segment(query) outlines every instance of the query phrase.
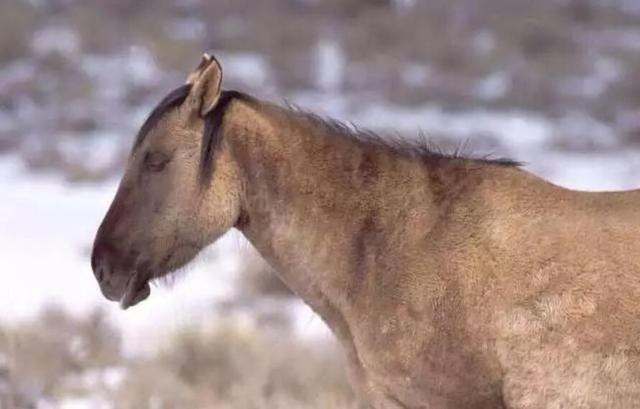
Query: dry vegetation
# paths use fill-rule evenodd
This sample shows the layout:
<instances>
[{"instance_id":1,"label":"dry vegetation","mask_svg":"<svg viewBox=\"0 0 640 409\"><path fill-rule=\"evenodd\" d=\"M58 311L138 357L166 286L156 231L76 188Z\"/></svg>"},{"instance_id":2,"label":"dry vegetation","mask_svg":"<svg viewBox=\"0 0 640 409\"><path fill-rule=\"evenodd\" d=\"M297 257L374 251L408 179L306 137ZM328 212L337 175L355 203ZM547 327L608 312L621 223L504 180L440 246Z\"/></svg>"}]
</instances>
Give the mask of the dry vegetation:
<instances>
[{"instance_id":1,"label":"dry vegetation","mask_svg":"<svg viewBox=\"0 0 640 409\"><path fill-rule=\"evenodd\" d=\"M4 325L0 331L0 408L19 409L34 407L37 402L57 406L64 402L83 401L88 407L141 408L290 409L334 408L357 409L358 404L346 381L339 354L334 344L309 343L298 340L287 332L242 328L230 322L224 325L209 326L204 324L194 328L185 328L163 343L157 352L147 357L126 357L122 352L117 332L98 310L84 318L75 318L56 308L50 308L35 320L17 325Z\"/></svg>"},{"instance_id":2,"label":"dry vegetation","mask_svg":"<svg viewBox=\"0 0 640 409\"><path fill-rule=\"evenodd\" d=\"M129 409L150 408L255 409L364 409L352 391L346 378L341 350L332 338L303 339L293 330L290 306L295 295L287 289L274 272L254 250L245 250L234 297L211 306L211 321L174 329L168 338L153 343L147 354L133 355L125 353L119 331L99 308L80 316L72 315L54 305L47 307L34 319L17 323L0 323L0 409L20 409L61 406L75 402L85 407ZM251 320L235 320L239 315L250 316Z\"/></svg>"},{"instance_id":3,"label":"dry vegetation","mask_svg":"<svg viewBox=\"0 0 640 409\"><path fill-rule=\"evenodd\" d=\"M346 63L339 91L364 101L384 100L407 106L432 102L451 110L480 107L502 110L518 109L552 118L579 112L603 122L615 131L617 148L640 142L640 120L636 112L640 97L636 75L640 67L637 51L640 15L625 12L613 2L590 0L436 0L411 2L391 0L233 0L188 2L112 0L106 1L7 0L0 5L0 64L0 113L7 114L0 130L0 151L20 150L34 168L45 170L54 168L73 179L103 179L120 167L126 148L98 169L58 151L67 139L90 140L105 132L118 136L120 144L128 146L144 111L191 68L203 49L234 53L250 52L266 57L278 95L286 95L294 91L316 89L317 45L320 39L332 41L343 51ZM87 73L86 58L127 56L133 50L148 52L158 67L150 81L140 81L126 64L104 67L104 73ZM39 33L52 27L73 40L61 48L33 45ZM260 94L265 87L232 80L228 85ZM572 150L573 144L561 141L554 146ZM121 78L104 79L106 73L121 74ZM399 6L414 3L410 9Z\"/></svg>"},{"instance_id":4,"label":"dry vegetation","mask_svg":"<svg viewBox=\"0 0 640 409\"><path fill-rule=\"evenodd\" d=\"M34 319L17 323L0 323L0 409L22 409L60 406L73 403L87 407L129 409L149 408L256 409L364 409L353 393L346 378L341 352L333 339L302 339L293 332L289 307L294 296L277 277L274 271L252 250L245 256L234 297L212 307L210 321L175 329L170 338L156 341L145 355L125 354L118 330L99 308L81 316L74 316L55 306L47 307ZM250 313L251 322L234 320L238 312Z\"/></svg>"}]
</instances>

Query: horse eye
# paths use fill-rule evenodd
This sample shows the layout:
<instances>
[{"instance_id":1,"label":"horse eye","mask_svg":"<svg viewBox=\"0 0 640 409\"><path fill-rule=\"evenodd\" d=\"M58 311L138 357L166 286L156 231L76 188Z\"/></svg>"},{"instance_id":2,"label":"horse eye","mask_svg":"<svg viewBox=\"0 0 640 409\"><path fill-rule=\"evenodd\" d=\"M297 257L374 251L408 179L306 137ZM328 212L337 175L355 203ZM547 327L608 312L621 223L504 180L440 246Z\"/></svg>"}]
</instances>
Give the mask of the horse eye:
<instances>
[{"instance_id":1,"label":"horse eye","mask_svg":"<svg viewBox=\"0 0 640 409\"><path fill-rule=\"evenodd\" d=\"M143 164L144 164L144 168L151 171L156 172L162 171L166 166L170 160L168 156L162 153L158 152L147 152L144 157Z\"/></svg>"}]
</instances>

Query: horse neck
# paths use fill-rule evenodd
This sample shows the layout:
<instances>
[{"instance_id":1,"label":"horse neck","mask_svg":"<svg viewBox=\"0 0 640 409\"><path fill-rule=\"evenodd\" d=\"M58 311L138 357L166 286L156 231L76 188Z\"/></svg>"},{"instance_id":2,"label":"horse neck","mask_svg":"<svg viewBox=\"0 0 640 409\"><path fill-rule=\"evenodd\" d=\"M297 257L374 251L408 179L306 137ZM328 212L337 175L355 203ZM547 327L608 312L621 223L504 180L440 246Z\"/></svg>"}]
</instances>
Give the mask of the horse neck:
<instances>
[{"instance_id":1,"label":"horse neck","mask_svg":"<svg viewBox=\"0 0 640 409\"><path fill-rule=\"evenodd\" d=\"M383 253L387 237L401 232L410 241L412 234L423 235L432 223L430 195L427 170L416 160L393 153L388 149L359 141L349 136L331 135L331 128L317 121L270 106L237 102L231 108L228 127L232 154L239 165L245 185L242 215L238 227L263 256L278 272L285 283L331 324L334 312L352 308L354 300L348 289L356 289L367 273L364 266L376 252Z\"/></svg>"}]
</instances>

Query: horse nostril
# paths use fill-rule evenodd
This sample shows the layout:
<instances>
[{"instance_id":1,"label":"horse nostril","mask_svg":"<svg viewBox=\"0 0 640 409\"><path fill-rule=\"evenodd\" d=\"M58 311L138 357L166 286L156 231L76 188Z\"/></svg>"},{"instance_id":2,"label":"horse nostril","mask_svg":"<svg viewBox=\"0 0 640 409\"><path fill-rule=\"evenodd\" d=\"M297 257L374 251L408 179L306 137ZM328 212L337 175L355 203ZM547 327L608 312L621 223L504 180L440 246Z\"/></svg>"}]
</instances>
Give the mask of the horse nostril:
<instances>
[{"instance_id":1,"label":"horse nostril","mask_svg":"<svg viewBox=\"0 0 640 409\"><path fill-rule=\"evenodd\" d=\"M102 241L98 241L95 245L92 253L91 260L91 264L94 275L98 282L102 283L105 279L109 278L110 266L111 259L113 258L114 254L112 247Z\"/></svg>"},{"instance_id":2,"label":"horse nostril","mask_svg":"<svg viewBox=\"0 0 640 409\"><path fill-rule=\"evenodd\" d=\"M91 255L91 268L95 273L98 267L98 256L97 247L94 247L94 248Z\"/></svg>"},{"instance_id":3,"label":"horse nostril","mask_svg":"<svg viewBox=\"0 0 640 409\"><path fill-rule=\"evenodd\" d=\"M98 282L102 282L104 277L104 270L102 266L97 266L97 268L94 268L94 274Z\"/></svg>"},{"instance_id":4,"label":"horse nostril","mask_svg":"<svg viewBox=\"0 0 640 409\"><path fill-rule=\"evenodd\" d=\"M94 253L91 262L93 272L95 277L99 283L102 283L104 279L107 274L107 269L105 257L100 254Z\"/></svg>"}]
</instances>

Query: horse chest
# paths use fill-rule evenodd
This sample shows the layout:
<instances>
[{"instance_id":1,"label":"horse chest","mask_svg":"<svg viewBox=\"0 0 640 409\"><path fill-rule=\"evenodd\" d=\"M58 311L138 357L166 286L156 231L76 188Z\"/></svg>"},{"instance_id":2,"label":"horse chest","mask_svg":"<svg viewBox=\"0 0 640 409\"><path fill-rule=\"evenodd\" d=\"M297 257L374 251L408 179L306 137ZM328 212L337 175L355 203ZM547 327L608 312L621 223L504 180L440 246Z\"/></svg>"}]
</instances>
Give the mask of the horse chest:
<instances>
[{"instance_id":1,"label":"horse chest","mask_svg":"<svg viewBox=\"0 0 640 409\"><path fill-rule=\"evenodd\" d=\"M383 325L377 328L376 334L369 333L359 340L357 332L353 343L354 353L349 355L350 365L360 372L359 381L364 384L360 387L365 390L381 408L474 408L491 407L499 395L499 380L485 358L464 340L449 333L438 333L435 328L413 323L413 327L421 328L422 333L407 333L395 328L396 331L391 331Z\"/></svg>"}]
</instances>

